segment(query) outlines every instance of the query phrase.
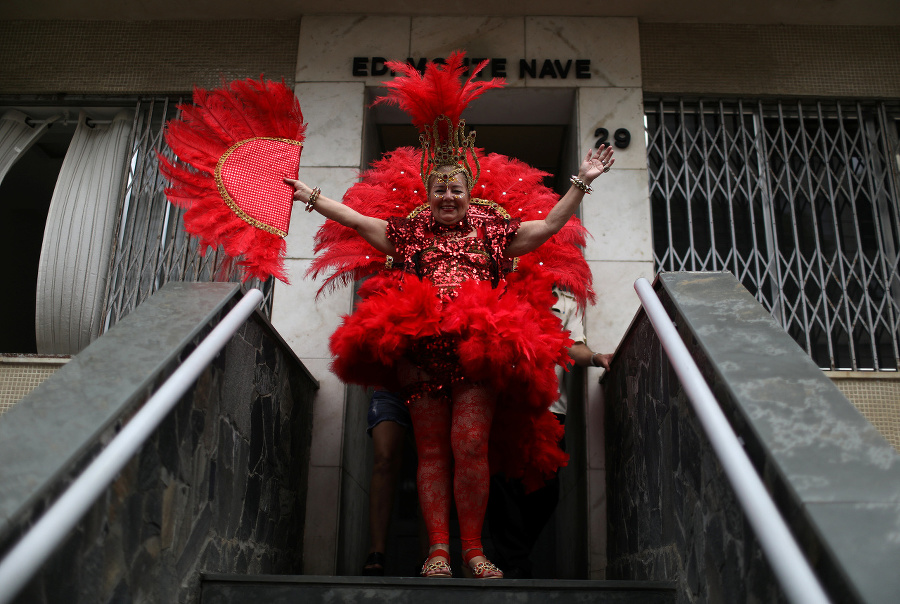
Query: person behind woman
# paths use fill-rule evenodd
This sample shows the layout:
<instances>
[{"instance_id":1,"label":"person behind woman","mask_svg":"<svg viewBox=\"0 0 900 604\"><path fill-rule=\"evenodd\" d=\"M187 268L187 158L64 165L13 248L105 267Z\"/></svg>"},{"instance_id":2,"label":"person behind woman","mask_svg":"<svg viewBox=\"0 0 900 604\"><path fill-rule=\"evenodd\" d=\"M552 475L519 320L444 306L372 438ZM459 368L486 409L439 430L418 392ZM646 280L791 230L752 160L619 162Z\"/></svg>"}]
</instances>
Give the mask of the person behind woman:
<instances>
[{"instance_id":1,"label":"person behind woman","mask_svg":"<svg viewBox=\"0 0 900 604\"><path fill-rule=\"evenodd\" d=\"M564 228L596 178L609 169L614 161L611 147L588 151L570 188L542 219L521 221L500 216L471 195L480 171L472 133L466 137L459 112L449 116L428 107L426 122L420 171L429 206L406 217L382 217L367 215L327 197L300 180L284 179L295 190L294 199L354 232L374 248L394 260L394 275L370 280L360 293L365 298L330 338L335 372L345 381L402 388L408 400L419 459L417 478L420 503L429 535L430 553L420 573L427 577L449 577L449 521L451 492L457 507L465 574L479 578L502 578L503 574L482 553L481 534L489 490L489 445L499 390L509 391L510 380L517 384L523 418L508 417L501 433L512 456L531 457L512 471L522 476L522 464L532 463L539 475L551 475L567 459L556 446L558 424L548 408L556 393L554 363L564 363L569 340L549 310L550 286L534 289L506 280L515 259L536 249ZM429 97L464 99L463 106L482 91L503 84L496 81L472 83L477 67L460 92L457 78L464 70L461 53L453 53L444 65L429 64L423 77L407 64L392 62L389 68L406 76L390 83L395 94L387 99L408 108L411 100L422 100L421 87L458 89ZM404 155L394 153L393 165L401 165ZM396 179L406 178L406 170L397 170ZM322 236L319 249L329 241Z\"/></svg>"},{"instance_id":2,"label":"person behind woman","mask_svg":"<svg viewBox=\"0 0 900 604\"><path fill-rule=\"evenodd\" d=\"M408 408L396 393L377 388L371 396L367 418L368 423L367 432L371 439L373 451L373 458L369 486L369 551L361 573L364 576L385 576L386 558L385 554L395 493L400 475L405 438L411 426L411 420Z\"/></svg>"}]
</instances>

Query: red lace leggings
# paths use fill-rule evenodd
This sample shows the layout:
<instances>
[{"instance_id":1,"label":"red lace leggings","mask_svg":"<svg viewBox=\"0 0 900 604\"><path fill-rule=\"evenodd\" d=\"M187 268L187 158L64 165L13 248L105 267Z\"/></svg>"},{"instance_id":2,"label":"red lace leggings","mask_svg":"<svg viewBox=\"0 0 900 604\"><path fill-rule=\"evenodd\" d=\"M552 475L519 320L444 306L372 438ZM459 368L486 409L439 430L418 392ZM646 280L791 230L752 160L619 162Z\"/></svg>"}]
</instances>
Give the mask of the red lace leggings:
<instances>
[{"instance_id":1,"label":"red lace leggings","mask_svg":"<svg viewBox=\"0 0 900 604\"><path fill-rule=\"evenodd\" d=\"M417 484L419 498L431 546L449 543L450 496L452 491L457 510L463 551L475 548L481 549L481 534L489 493L488 441L495 404L495 394L481 384L474 384L464 381L432 381L431 375L424 369L405 359L399 366L401 383L413 387L410 409L418 456Z\"/></svg>"}]
</instances>

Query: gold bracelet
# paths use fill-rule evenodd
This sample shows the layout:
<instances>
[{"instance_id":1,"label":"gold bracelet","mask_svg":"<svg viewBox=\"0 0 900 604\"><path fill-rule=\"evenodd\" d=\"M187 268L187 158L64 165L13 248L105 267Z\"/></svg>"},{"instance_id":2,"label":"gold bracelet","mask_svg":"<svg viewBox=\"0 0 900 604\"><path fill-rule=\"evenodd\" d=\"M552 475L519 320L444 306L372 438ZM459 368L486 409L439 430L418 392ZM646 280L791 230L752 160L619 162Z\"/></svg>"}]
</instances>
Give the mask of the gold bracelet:
<instances>
[{"instance_id":1,"label":"gold bracelet","mask_svg":"<svg viewBox=\"0 0 900 604\"><path fill-rule=\"evenodd\" d=\"M319 187L315 187L312 191L309 197L308 201L305 202L305 210L308 212L312 212L316 202L321 194L321 190Z\"/></svg>"},{"instance_id":2,"label":"gold bracelet","mask_svg":"<svg viewBox=\"0 0 900 604\"><path fill-rule=\"evenodd\" d=\"M593 189L576 175L570 176L570 182L579 189L586 194L592 193Z\"/></svg>"}]
</instances>

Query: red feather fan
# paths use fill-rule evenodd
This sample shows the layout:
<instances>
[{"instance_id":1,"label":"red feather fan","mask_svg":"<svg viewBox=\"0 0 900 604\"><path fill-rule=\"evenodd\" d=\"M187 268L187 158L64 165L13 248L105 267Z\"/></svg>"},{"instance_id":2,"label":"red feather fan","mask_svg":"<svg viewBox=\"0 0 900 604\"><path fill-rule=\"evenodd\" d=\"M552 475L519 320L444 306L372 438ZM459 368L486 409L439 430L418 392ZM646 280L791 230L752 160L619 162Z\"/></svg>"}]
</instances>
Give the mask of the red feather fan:
<instances>
[{"instance_id":1,"label":"red feather fan","mask_svg":"<svg viewBox=\"0 0 900 604\"><path fill-rule=\"evenodd\" d=\"M159 154L160 170L170 184L165 193L171 202L186 209L184 221L186 231L199 239L201 254L209 247L219 247L244 270L244 279L257 278L263 281L273 276L287 283L283 260L293 198L293 188L283 182L284 177L296 179L305 127L298 99L286 85L261 79L234 80L215 90L194 89L193 104L179 105L181 117L168 122L164 138L179 160L173 163Z\"/></svg>"}]
</instances>

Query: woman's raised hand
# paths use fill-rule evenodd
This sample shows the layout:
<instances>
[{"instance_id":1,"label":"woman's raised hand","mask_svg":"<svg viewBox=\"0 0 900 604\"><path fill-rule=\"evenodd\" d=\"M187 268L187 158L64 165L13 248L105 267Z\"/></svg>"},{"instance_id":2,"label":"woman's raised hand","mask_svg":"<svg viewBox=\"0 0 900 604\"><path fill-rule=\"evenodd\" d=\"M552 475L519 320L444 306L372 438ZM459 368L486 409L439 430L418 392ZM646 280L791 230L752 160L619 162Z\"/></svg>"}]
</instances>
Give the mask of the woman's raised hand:
<instances>
[{"instance_id":1,"label":"woman's raised hand","mask_svg":"<svg viewBox=\"0 0 900 604\"><path fill-rule=\"evenodd\" d=\"M289 185L294 189L293 198L294 201L300 201L304 203L308 202L313 189L301 181L287 178L284 178L284 183Z\"/></svg>"},{"instance_id":2,"label":"woman's raised hand","mask_svg":"<svg viewBox=\"0 0 900 604\"><path fill-rule=\"evenodd\" d=\"M613 149L611 145L603 145L599 148L590 150L584 160L579 169L578 177L588 185L595 179L602 174L609 171L615 161Z\"/></svg>"}]
</instances>

